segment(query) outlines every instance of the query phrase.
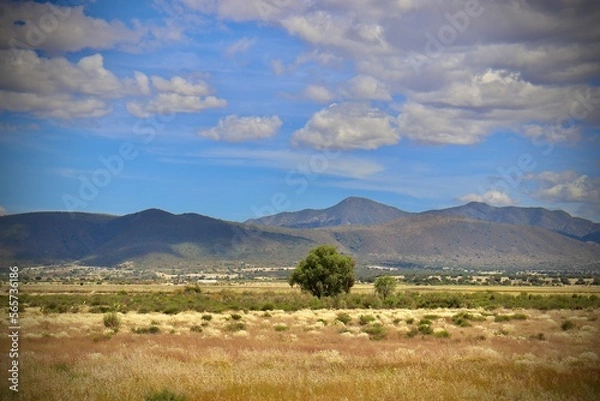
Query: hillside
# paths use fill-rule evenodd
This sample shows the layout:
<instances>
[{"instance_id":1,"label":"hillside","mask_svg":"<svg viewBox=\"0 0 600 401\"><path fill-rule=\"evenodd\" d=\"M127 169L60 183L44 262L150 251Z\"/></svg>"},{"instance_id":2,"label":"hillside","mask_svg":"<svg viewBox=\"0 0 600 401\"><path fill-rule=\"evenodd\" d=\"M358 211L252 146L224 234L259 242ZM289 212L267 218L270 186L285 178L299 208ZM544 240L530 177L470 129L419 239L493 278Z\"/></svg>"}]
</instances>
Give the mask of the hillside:
<instances>
[{"instance_id":1,"label":"hillside","mask_svg":"<svg viewBox=\"0 0 600 401\"><path fill-rule=\"evenodd\" d=\"M310 247L316 245L309 239L273 230L255 230L237 223L228 222L196 214L174 215L158 209L152 209L120 217L78 213L74 215L58 212L33 213L0 217L0 261L4 264L46 264L78 261L83 264L109 266L134 260L145 266L183 264L192 265L209 261L234 260L263 263L280 262L293 263L301 258Z\"/></svg>"},{"instance_id":2,"label":"hillside","mask_svg":"<svg viewBox=\"0 0 600 401\"><path fill-rule=\"evenodd\" d=\"M524 226L532 226L544 228L552 231L578 239L594 241L600 232L600 224L572 216L561 210L548 210L543 208L507 207L494 207L484 203L472 202L461 206L440 210L434 210L420 213L426 215L449 216L458 216L476 219L486 221L512 224ZM596 237L590 235L596 232Z\"/></svg>"},{"instance_id":3,"label":"hillside","mask_svg":"<svg viewBox=\"0 0 600 401\"><path fill-rule=\"evenodd\" d=\"M306 209L295 212L286 212L251 220L246 221L246 223L268 226L272 226L296 228L312 228L351 225L371 225L385 223L411 214L399 209L363 198L355 197L350 197L333 206L325 209Z\"/></svg>"},{"instance_id":4,"label":"hillside","mask_svg":"<svg viewBox=\"0 0 600 401\"><path fill-rule=\"evenodd\" d=\"M359 255L367 263L395 265L418 265L489 268L511 268L552 269L600 267L600 245L585 243L538 227L524 226L490 222L454 216L417 215L394 221L378 227L335 228L329 229L332 238L348 252Z\"/></svg>"},{"instance_id":5,"label":"hillside","mask_svg":"<svg viewBox=\"0 0 600 401\"><path fill-rule=\"evenodd\" d=\"M440 267L558 269L577 269L600 268L600 245L572 238L586 231L568 223L572 221L583 226L591 222L574 220L565 213L540 210L509 211L513 224L482 220L506 211L470 203L458 211L469 213L468 217L436 211L418 214L408 214L392 208L381 208L379 204L354 197L331 208L335 211L315 220L302 220L307 224L339 224L331 227L303 228L272 227L230 222L192 213L176 215L155 208L123 216L55 212L33 213L0 217L0 263L5 266L10 264L29 265L75 262L94 266L114 266L131 261L137 268L185 266L196 267L229 261L243 261L247 263L268 266L294 265L315 245L325 243L336 245L344 252L355 256L359 264L377 264L395 266ZM368 217L360 219L357 210L361 204L373 211L387 210L390 214L364 212ZM585 235L582 240L597 241L597 231ZM390 220L382 224L375 224L376 219ZM567 229L571 230L569 236L560 234ZM394 213L402 217L391 220ZM534 224L551 226L547 229Z\"/></svg>"}]
</instances>

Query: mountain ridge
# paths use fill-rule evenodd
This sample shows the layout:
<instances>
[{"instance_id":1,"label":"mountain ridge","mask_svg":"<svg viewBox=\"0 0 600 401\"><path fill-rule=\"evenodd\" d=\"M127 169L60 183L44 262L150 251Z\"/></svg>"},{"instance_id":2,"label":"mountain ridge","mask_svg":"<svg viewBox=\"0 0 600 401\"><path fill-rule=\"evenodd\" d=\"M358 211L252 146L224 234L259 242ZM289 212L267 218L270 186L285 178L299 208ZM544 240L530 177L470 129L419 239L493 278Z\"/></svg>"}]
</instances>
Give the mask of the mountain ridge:
<instances>
[{"instance_id":1,"label":"mountain ridge","mask_svg":"<svg viewBox=\"0 0 600 401\"><path fill-rule=\"evenodd\" d=\"M324 209L305 209L295 212L285 212L274 215L253 219L249 219L244 223L271 226L295 228L313 228L345 225L350 224L364 225L379 224L412 214L394 207L370 200L370 199L358 197L349 197L334 205Z\"/></svg>"},{"instance_id":2,"label":"mountain ridge","mask_svg":"<svg viewBox=\"0 0 600 401\"><path fill-rule=\"evenodd\" d=\"M38 212L0 217L0 263L27 265L74 263L96 266L116 266L132 260L139 267L198 266L234 260L260 265L290 266L296 264L314 245L329 243L356 257L359 263L422 266L449 266L492 269L501 267L543 269L600 268L600 245L589 241L597 240L596 223L572 217L566 213L546 210L503 209L479 204L468 204L460 207L420 213L396 212L368 199L351 198L333 206L337 220L317 215L317 223L335 223L339 225L311 228L298 228L263 226L253 223L230 222L195 213L174 214L158 209L149 209L121 216L88 213ZM360 224L351 223L360 211L360 204L372 206L377 210L391 210L384 223ZM582 237L557 232L550 228L568 229L579 234L590 231Z\"/></svg>"}]
</instances>

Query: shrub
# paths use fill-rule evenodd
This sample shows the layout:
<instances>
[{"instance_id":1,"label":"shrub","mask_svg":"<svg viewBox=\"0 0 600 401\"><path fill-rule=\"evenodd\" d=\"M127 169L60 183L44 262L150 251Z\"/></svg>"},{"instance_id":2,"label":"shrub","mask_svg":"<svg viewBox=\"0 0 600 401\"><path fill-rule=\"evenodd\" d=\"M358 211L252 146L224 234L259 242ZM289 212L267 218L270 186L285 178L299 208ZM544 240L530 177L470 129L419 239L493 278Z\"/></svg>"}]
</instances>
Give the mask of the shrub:
<instances>
[{"instance_id":1,"label":"shrub","mask_svg":"<svg viewBox=\"0 0 600 401\"><path fill-rule=\"evenodd\" d=\"M527 319L527 315L523 314L515 314L511 315L496 315L494 319L495 322L507 322L511 320L525 320Z\"/></svg>"},{"instance_id":2,"label":"shrub","mask_svg":"<svg viewBox=\"0 0 600 401\"><path fill-rule=\"evenodd\" d=\"M348 325L352 320L351 316L347 313L345 312L341 312L336 315L336 320L341 322L346 325Z\"/></svg>"},{"instance_id":3,"label":"shrub","mask_svg":"<svg viewBox=\"0 0 600 401\"><path fill-rule=\"evenodd\" d=\"M160 329L157 325L152 325L148 327L132 328L132 332L136 334L156 334L160 333Z\"/></svg>"},{"instance_id":4,"label":"shrub","mask_svg":"<svg viewBox=\"0 0 600 401\"><path fill-rule=\"evenodd\" d=\"M401 322L401 319L399 318L395 318L393 321L394 324L397 325Z\"/></svg>"},{"instance_id":5,"label":"shrub","mask_svg":"<svg viewBox=\"0 0 600 401\"><path fill-rule=\"evenodd\" d=\"M235 332L243 330L245 330L246 326L245 323L244 323L240 321L235 321L237 322L233 322L226 325L225 328L226 331Z\"/></svg>"},{"instance_id":6,"label":"shrub","mask_svg":"<svg viewBox=\"0 0 600 401\"><path fill-rule=\"evenodd\" d=\"M377 322L370 325L364 328L363 331L364 332L368 334L370 339L373 340L380 340L385 338L387 333L385 328L382 324Z\"/></svg>"},{"instance_id":7,"label":"shrub","mask_svg":"<svg viewBox=\"0 0 600 401\"><path fill-rule=\"evenodd\" d=\"M438 331L434 332L434 336L440 338L448 338L450 337L450 333L449 332L445 330L440 330L442 331Z\"/></svg>"},{"instance_id":8,"label":"shrub","mask_svg":"<svg viewBox=\"0 0 600 401\"><path fill-rule=\"evenodd\" d=\"M413 318L408 318L407 320L406 318L406 323L410 325L411 324L413 324L415 319Z\"/></svg>"},{"instance_id":9,"label":"shrub","mask_svg":"<svg viewBox=\"0 0 600 401\"><path fill-rule=\"evenodd\" d=\"M230 315L232 320L238 321L242 319L242 315L241 315L237 313L234 313Z\"/></svg>"},{"instance_id":10,"label":"shrub","mask_svg":"<svg viewBox=\"0 0 600 401\"><path fill-rule=\"evenodd\" d=\"M366 325L376 320L374 316L370 315L360 315L359 317L359 321L360 325Z\"/></svg>"},{"instance_id":11,"label":"shrub","mask_svg":"<svg viewBox=\"0 0 600 401\"><path fill-rule=\"evenodd\" d=\"M280 332L288 330L288 326L284 324L276 324L274 327L275 331Z\"/></svg>"},{"instance_id":12,"label":"shrub","mask_svg":"<svg viewBox=\"0 0 600 401\"><path fill-rule=\"evenodd\" d=\"M117 313L115 312L111 312L104 315L103 320L104 326L108 328L113 330L115 333L118 332L121 322L119 317Z\"/></svg>"},{"instance_id":13,"label":"shrub","mask_svg":"<svg viewBox=\"0 0 600 401\"><path fill-rule=\"evenodd\" d=\"M185 397L177 394L167 389L163 389L162 391L152 393L145 397L145 401L185 401Z\"/></svg>"},{"instance_id":14,"label":"shrub","mask_svg":"<svg viewBox=\"0 0 600 401\"><path fill-rule=\"evenodd\" d=\"M376 294L385 300L391 295L392 295L397 285L397 279L393 277L389 276L381 276L376 279L374 283L374 287Z\"/></svg>"},{"instance_id":15,"label":"shrub","mask_svg":"<svg viewBox=\"0 0 600 401\"><path fill-rule=\"evenodd\" d=\"M207 322L211 321L213 317L213 316L209 314L205 314L200 318L203 320Z\"/></svg>"},{"instance_id":16,"label":"shrub","mask_svg":"<svg viewBox=\"0 0 600 401\"><path fill-rule=\"evenodd\" d=\"M412 328L409 332L406 333L408 334L406 334L408 338L411 338L418 334L418 330L416 328Z\"/></svg>"},{"instance_id":17,"label":"shrub","mask_svg":"<svg viewBox=\"0 0 600 401\"><path fill-rule=\"evenodd\" d=\"M575 324L571 321L569 320L565 320L563 323L562 321L561 328L564 332L565 331L575 328Z\"/></svg>"},{"instance_id":18,"label":"shrub","mask_svg":"<svg viewBox=\"0 0 600 401\"><path fill-rule=\"evenodd\" d=\"M471 315L465 312L460 312L462 313L455 314L451 319L453 324L460 327L470 327L471 325L468 321Z\"/></svg>"},{"instance_id":19,"label":"shrub","mask_svg":"<svg viewBox=\"0 0 600 401\"><path fill-rule=\"evenodd\" d=\"M190 331L195 332L201 333L203 330L202 326L194 325L190 327Z\"/></svg>"},{"instance_id":20,"label":"shrub","mask_svg":"<svg viewBox=\"0 0 600 401\"><path fill-rule=\"evenodd\" d=\"M418 328L418 330L421 334L426 335L434 333L430 325L426 324L420 324Z\"/></svg>"}]
</instances>

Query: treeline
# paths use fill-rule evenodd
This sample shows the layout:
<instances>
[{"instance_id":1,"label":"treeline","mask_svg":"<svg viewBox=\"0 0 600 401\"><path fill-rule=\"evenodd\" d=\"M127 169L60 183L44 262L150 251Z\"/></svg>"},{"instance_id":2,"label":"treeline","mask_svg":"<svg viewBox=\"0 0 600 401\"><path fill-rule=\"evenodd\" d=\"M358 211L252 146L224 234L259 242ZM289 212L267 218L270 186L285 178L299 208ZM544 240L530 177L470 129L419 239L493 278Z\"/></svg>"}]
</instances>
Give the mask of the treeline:
<instances>
[{"instance_id":1,"label":"treeline","mask_svg":"<svg viewBox=\"0 0 600 401\"><path fill-rule=\"evenodd\" d=\"M155 312L174 314L185 311L192 311L217 313L230 310L237 311L264 311L275 310L294 311L302 309L380 309L401 308L405 309L436 308L483 308L487 310L502 308L514 309L519 308L544 310L559 309L587 309L600 307L600 297L593 295L577 295L553 294L543 295L523 293L516 295L491 292L478 292L472 293L397 291L383 299L375 294L363 293L352 293L329 297L317 298L306 293L266 291L262 292L252 291L239 292L228 290L216 292L202 292L201 287L189 286L176 293L128 293L124 291L111 294L25 294L21 296L20 306L22 310L26 307L38 307L44 313L89 312L93 313L120 312L131 312L146 313ZM7 306L8 302L4 295L3 303Z\"/></svg>"}]
</instances>

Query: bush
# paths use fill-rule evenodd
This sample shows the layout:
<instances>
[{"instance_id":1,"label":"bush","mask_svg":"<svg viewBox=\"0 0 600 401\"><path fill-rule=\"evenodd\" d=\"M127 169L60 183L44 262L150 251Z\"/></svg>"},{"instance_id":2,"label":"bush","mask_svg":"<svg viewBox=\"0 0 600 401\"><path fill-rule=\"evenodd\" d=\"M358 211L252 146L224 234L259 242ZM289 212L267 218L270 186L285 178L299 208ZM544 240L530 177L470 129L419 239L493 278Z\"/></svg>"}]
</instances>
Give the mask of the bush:
<instances>
[{"instance_id":1,"label":"bush","mask_svg":"<svg viewBox=\"0 0 600 401\"><path fill-rule=\"evenodd\" d=\"M450 337L450 333L449 332L445 330L440 330L442 331L437 331L433 333L434 336L440 338L448 338Z\"/></svg>"},{"instance_id":2,"label":"bush","mask_svg":"<svg viewBox=\"0 0 600 401\"><path fill-rule=\"evenodd\" d=\"M525 320L528 318L527 315L523 314L515 314L511 315L496 315L494 319L495 322L507 322L513 320Z\"/></svg>"},{"instance_id":3,"label":"bush","mask_svg":"<svg viewBox=\"0 0 600 401\"><path fill-rule=\"evenodd\" d=\"M132 332L136 334L156 334L160 333L160 329L157 325L152 325L148 327L132 328Z\"/></svg>"},{"instance_id":4,"label":"bush","mask_svg":"<svg viewBox=\"0 0 600 401\"><path fill-rule=\"evenodd\" d=\"M286 331L288 330L288 326L284 324L277 324L274 326L274 330L278 332Z\"/></svg>"},{"instance_id":5,"label":"bush","mask_svg":"<svg viewBox=\"0 0 600 401\"><path fill-rule=\"evenodd\" d=\"M225 328L226 331L235 332L243 330L245 330L246 327L244 322L239 321L235 321L237 322L233 322L226 325Z\"/></svg>"},{"instance_id":6,"label":"bush","mask_svg":"<svg viewBox=\"0 0 600 401\"><path fill-rule=\"evenodd\" d=\"M374 323L364 328L363 331L364 332L368 334L370 339L373 340L380 340L385 338L387 333L386 332L385 327L380 323Z\"/></svg>"},{"instance_id":7,"label":"bush","mask_svg":"<svg viewBox=\"0 0 600 401\"><path fill-rule=\"evenodd\" d=\"M413 318L408 318L407 320L406 318L406 323L410 325L411 324L413 324L415 319Z\"/></svg>"},{"instance_id":8,"label":"bush","mask_svg":"<svg viewBox=\"0 0 600 401\"><path fill-rule=\"evenodd\" d=\"M104 315L103 320L104 326L108 328L113 330L115 333L118 332L121 322L119 317L117 313L115 312L111 312Z\"/></svg>"},{"instance_id":9,"label":"bush","mask_svg":"<svg viewBox=\"0 0 600 401\"><path fill-rule=\"evenodd\" d=\"M469 327L473 326L467 321L470 319L471 315L465 312L460 312L462 313L455 314L451 319L453 324L460 327Z\"/></svg>"},{"instance_id":10,"label":"bush","mask_svg":"<svg viewBox=\"0 0 600 401\"><path fill-rule=\"evenodd\" d=\"M418 328L418 330L421 334L426 335L432 334L433 332L433 331L430 325L426 324L420 324Z\"/></svg>"},{"instance_id":11,"label":"bush","mask_svg":"<svg viewBox=\"0 0 600 401\"><path fill-rule=\"evenodd\" d=\"M336 320L341 322L346 325L348 325L352 320L351 316L347 313L345 312L341 312L336 315Z\"/></svg>"},{"instance_id":12,"label":"bush","mask_svg":"<svg viewBox=\"0 0 600 401\"><path fill-rule=\"evenodd\" d=\"M571 321L570 320L566 320L561 324L561 328L564 332L565 331L575 328L575 324Z\"/></svg>"},{"instance_id":13,"label":"bush","mask_svg":"<svg viewBox=\"0 0 600 401\"><path fill-rule=\"evenodd\" d=\"M242 319L242 315L235 313L234 313L230 315L232 320L238 321Z\"/></svg>"},{"instance_id":14,"label":"bush","mask_svg":"<svg viewBox=\"0 0 600 401\"><path fill-rule=\"evenodd\" d=\"M194 332L198 332L199 333L203 332L203 328L202 327L197 325L194 325L190 327L190 331Z\"/></svg>"},{"instance_id":15,"label":"bush","mask_svg":"<svg viewBox=\"0 0 600 401\"><path fill-rule=\"evenodd\" d=\"M213 316L209 314L205 314L200 318L203 320L208 322L212 320Z\"/></svg>"},{"instance_id":16,"label":"bush","mask_svg":"<svg viewBox=\"0 0 600 401\"><path fill-rule=\"evenodd\" d=\"M359 318L359 324L362 325L366 325L376 320L374 316L370 315L360 315Z\"/></svg>"},{"instance_id":17,"label":"bush","mask_svg":"<svg viewBox=\"0 0 600 401\"><path fill-rule=\"evenodd\" d=\"M155 392L145 397L145 401L185 401L185 397L177 394L167 389L165 389L159 392Z\"/></svg>"}]
</instances>

